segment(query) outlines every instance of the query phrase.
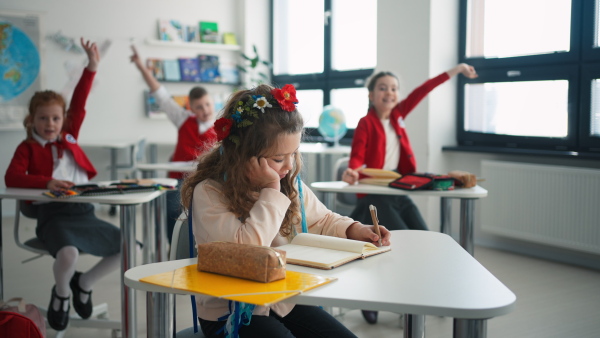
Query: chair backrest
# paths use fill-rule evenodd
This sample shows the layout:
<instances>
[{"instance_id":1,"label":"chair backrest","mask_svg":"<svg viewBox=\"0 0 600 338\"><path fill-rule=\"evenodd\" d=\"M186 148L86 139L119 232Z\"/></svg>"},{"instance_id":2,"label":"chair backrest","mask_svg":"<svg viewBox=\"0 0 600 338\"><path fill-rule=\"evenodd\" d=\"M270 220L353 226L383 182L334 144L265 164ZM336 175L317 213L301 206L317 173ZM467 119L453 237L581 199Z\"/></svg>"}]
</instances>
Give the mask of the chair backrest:
<instances>
[{"instance_id":1,"label":"chair backrest","mask_svg":"<svg viewBox=\"0 0 600 338\"><path fill-rule=\"evenodd\" d=\"M348 167L349 157L342 157L335 162L333 176L336 180L341 181L344 172ZM336 195L337 203L349 207L356 205L357 199L356 194L346 193L337 193Z\"/></svg>"},{"instance_id":2,"label":"chair backrest","mask_svg":"<svg viewBox=\"0 0 600 338\"><path fill-rule=\"evenodd\" d=\"M174 260L188 258L190 257L189 250L189 231L187 219L187 215L185 213L181 213L176 222L174 226L171 243L169 258L169 260ZM197 256L197 251L198 250L194 249L194 256Z\"/></svg>"}]
</instances>

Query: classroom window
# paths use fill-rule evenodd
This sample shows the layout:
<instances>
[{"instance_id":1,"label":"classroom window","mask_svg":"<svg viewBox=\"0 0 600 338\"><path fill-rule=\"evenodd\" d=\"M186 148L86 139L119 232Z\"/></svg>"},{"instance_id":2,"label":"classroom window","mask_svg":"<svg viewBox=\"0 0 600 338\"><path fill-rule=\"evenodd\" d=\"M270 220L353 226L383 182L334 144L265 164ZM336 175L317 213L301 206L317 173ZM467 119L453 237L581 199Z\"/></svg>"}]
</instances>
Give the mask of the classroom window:
<instances>
[{"instance_id":1,"label":"classroom window","mask_svg":"<svg viewBox=\"0 0 600 338\"><path fill-rule=\"evenodd\" d=\"M515 148L585 152L600 152L600 64L598 0L460 0L460 60L476 67L479 77L474 80L459 76L457 139L459 146L480 146L498 148Z\"/></svg>"},{"instance_id":2,"label":"classroom window","mask_svg":"<svg viewBox=\"0 0 600 338\"><path fill-rule=\"evenodd\" d=\"M368 107L368 94L365 87L366 79L372 74L376 64L376 22L377 0L307 0L299 1L273 0L273 47L273 82L278 84L293 83L298 91L299 108L305 120L307 139L317 141L323 140L317 129L319 116L326 105L333 105L341 109L345 114L348 131L342 143L349 143L358 120L366 114ZM305 99L310 103L304 104Z\"/></svg>"}]
</instances>

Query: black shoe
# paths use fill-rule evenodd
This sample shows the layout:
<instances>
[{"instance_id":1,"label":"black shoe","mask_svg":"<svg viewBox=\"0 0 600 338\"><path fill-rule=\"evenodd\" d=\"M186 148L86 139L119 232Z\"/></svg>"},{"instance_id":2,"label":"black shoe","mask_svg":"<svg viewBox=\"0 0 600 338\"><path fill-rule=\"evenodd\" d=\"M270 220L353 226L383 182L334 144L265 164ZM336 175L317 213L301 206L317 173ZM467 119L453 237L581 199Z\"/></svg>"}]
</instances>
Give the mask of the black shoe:
<instances>
[{"instance_id":1,"label":"black shoe","mask_svg":"<svg viewBox=\"0 0 600 338\"><path fill-rule=\"evenodd\" d=\"M378 311L374 311L362 310L362 314L366 321L370 324L376 324L377 322L378 315Z\"/></svg>"},{"instance_id":2,"label":"black shoe","mask_svg":"<svg viewBox=\"0 0 600 338\"><path fill-rule=\"evenodd\" d=\"M92 303L91 296L92 291L85 291L79 287L79 279L82 273L80 272L75 272L69 284L72 291L73 299L73 306L77 314L83 319L87 319L91 316L93 309ZM81 294L88 294L88 299L86 303L81 302Z\"/></svg>"},{"instance_id":3,"label":"black shoe","mask_svg":"<svg viewBox=\"0 0 600 338\"><path fill-rule=\"evenodd\" d=\"M68 324L69 320L69 315L70 305L68 306L66 311L64 311L64 302L68 302L66 303L69 304L69 297L60 297L56 294L55 285L52 289L51 298L47 313L47 317L50 327L57 331L61 331L65 330ZM53 305L55 299L58 299L60 302L59 309L54 311Z\"/></svg>"}]
</instances>

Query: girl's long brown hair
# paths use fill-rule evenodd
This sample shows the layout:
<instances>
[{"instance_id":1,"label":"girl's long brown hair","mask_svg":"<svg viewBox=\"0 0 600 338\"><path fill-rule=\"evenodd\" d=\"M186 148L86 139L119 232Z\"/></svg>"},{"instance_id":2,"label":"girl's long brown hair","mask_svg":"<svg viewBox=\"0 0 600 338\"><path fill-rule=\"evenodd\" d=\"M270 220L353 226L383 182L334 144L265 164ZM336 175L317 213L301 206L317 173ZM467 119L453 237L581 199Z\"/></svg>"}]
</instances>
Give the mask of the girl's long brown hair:
<instances>
[{"instance_id":1,"label":"girl's long brown hair","mask_svg":"<svg viewBox=\"0 0 600 338\"><path fill-rule=\"evenodd\" d=\"M303 118L296 108L292 113L284 110L274 103L271 108L265 108L264 113L258 112L259 117L250 126L243 128L232 128L231 133L240 137L237 145L228 138L216 143L214 147L206 153L200 156L196 171L187 176L183 183L181 190L181 198L184 211L188 208L192 199L194 189L198 183L209 178L221 184L223 198L229 210L233 213L243 222L247 217L256 200L260 187L253 187L246 175L246 163L254 156L270 156L274 150L280 135L301 133L303 129ZM280 234L285 237L289 237L293 232L293 227L300 222L300 206L297 199L298 192L294 182L301 169L301 156L297 153L295 166L281 182L281 192L290 198L291 203L280 227ZM261 85L249 90L241 90L233 94L229 99L220 116L231 119L239 101L245 102L253 95L262 95L270 100L273 87L266 85Z\"/></svg>"}]
</instances>

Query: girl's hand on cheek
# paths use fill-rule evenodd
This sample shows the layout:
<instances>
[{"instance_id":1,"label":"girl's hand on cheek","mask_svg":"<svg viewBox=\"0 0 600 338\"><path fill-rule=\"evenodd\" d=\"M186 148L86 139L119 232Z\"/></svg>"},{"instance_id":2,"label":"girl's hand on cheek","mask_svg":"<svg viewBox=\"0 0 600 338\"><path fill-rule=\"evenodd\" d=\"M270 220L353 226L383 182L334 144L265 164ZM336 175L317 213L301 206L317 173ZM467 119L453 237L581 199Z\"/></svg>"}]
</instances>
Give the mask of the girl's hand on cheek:
<instances>
[{"instance_id":1,"label":"girl's hand on cheek","mask_svg":"<svg viewBox=\"0 0 600 338\"><path fill-rule=\"evenodd\" d=\"M252 185L261 188L272 188L280 191L280 178L278 173L268 165L267 159L263 157L252 157L249 161L247 165L247 175Z\"/></svg>"}]
</instances>

